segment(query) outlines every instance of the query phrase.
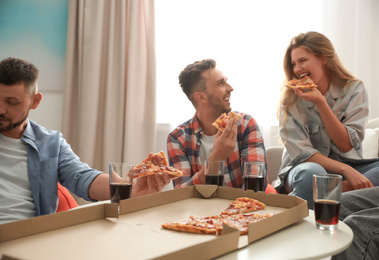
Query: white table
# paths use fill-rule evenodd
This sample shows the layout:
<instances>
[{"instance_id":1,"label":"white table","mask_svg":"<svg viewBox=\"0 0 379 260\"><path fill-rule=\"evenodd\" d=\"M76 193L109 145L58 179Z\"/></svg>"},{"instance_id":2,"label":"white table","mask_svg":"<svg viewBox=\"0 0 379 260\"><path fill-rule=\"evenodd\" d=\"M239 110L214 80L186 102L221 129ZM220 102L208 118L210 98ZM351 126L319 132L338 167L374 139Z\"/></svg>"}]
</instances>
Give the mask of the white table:
<instances>
[{"instance_id":1,"label":"white table","mask_svg":"<svg viewBox=\"0 0 379 260\"><path fill-rule=\"evenodd\" d=\"M309 210L309 216L303 220L253 243L245 247L222 256L216 259L224 260L235 259L314 259L318 259L332 256L341 252L348 248L352 242L353 238L353 232L347 225L340 221L337 230L332 232L318 230L315 225L314 214L313 210Z\"/></svg>"}]
</instances>

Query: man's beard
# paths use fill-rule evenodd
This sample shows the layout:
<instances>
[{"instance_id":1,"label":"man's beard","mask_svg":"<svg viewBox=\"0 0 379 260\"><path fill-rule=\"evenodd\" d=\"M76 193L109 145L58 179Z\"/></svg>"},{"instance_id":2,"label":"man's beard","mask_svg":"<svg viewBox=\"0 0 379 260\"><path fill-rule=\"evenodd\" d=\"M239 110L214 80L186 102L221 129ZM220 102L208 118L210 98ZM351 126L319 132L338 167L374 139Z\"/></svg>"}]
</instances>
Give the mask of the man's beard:
<instances>
[{"instance_id":1,"label":"man's beard","mask_svg":"<svg viewBox=\"0 0 379 260\"><path fill-rule=\"evenodd\" d=\"M14 122L13 124L11 120L7 120L11 123L7 126L4 126L4 127L0 125L0 132L9 131L19 126L27 119L28 115L26 115L25 118L15 123ZM0 119L8 119L6 118L2 115L0 115Z\"/></svg>"},{"instance_id":2,"label":"man's beard","mask_svg":"<svg viewBox=\"0 0 379 260\"><path fill-rule=\"evenodd\" d=\"M223 113L229 113L231 111L231 107L227 108L222 105L214 99L213 98L212 96L208 95L208 99L211 106L216 110L218 115L221 115Z\"/></svg>"}]
</instances>

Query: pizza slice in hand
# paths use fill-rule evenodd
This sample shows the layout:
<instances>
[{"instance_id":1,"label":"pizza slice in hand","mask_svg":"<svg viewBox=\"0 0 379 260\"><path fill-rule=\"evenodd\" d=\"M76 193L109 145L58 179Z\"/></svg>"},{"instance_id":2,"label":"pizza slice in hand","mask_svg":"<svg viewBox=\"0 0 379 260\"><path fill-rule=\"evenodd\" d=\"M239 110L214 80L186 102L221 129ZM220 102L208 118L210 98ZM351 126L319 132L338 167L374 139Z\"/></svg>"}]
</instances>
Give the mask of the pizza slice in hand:
<instances>
[{"instance_id":1,"label":"pizza slice in hand","mask_svg":"<svg viewBox=\"0 0 379 260\"><path fill-rule=\"evenodd\" d=\"M224 131L228 122L233 119L236 118L238 119L238 122L242 117L242 116L234 112L230 112L229 114L224 113L219 116L216 120L216 121L211 124L219 130L222 131Z\"/></svg>"},{"instance_id":2,"label":"pizza slice in hand","mask_svg":"<svg viewBox=\"0 0 379 260\"><path fill-rule=\"evenodd\" d=\"M307 76L305 76L299 79L294 79L289 81L286 85L287 88L294 89L306 89L315 88L318 86L314 84L314 82Z\"/></svg>"},{"instance_id":3,"label":"pizza slice in hand","mask_svg":"<svg viewBox=\"0 0 379 260\"><path fill-rule=\"evenodd\" d=\"M164 152L162 150L161 152L155 153L150 153L146 159L145 159L140 163L134 167L133 172L133 176L135 179L141 177L151 175L153 175L157 173L167 173L175 177L180 177L184 175L183 172L175 168L169 166Z\"/></svg>"}]
</instances>

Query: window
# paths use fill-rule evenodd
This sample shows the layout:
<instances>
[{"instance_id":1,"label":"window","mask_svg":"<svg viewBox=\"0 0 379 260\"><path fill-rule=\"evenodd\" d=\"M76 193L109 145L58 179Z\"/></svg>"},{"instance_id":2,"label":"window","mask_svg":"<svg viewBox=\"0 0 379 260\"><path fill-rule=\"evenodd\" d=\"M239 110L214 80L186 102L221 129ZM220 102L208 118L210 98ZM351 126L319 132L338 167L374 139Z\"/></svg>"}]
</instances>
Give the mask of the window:
<instances>
[{"instance_id":1,"label":"window","mask_svg":"<svg viewBox=\"0 0 379 260\"><path fill-rule=\"evenodd\" d=\"M194 115L195 109L182 91L178 83L178 75L185 66L197 60L208 58L216 59L218 69L222 71L234 89L231 95L231 105L233 110L251 114L261 126L277 125L276 111L279 98L279 91L284 78L283 68L282 64L285 50L291 38L301 32L314 31L321 32L322 26L321 14L322 8L321 1L290 0L286 1L280 0L263 1L243 0L159 0L155 2L157 71L157 123L170 123L173 127L189 119Z\"/></svg>"}]
</instances>

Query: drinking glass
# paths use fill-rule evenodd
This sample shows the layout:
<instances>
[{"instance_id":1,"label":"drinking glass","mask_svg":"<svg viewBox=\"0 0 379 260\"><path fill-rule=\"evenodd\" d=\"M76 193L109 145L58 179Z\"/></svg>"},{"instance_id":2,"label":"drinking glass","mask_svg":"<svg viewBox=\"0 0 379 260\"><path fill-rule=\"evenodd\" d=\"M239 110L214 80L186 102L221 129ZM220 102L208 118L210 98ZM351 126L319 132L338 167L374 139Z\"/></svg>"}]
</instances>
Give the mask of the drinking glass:
<instances>
[{"instance_id":1,"label":"drinking glass","mask_svg":"<svg viewBox=\"0 0 379 260\"><path fill-rule=\"evenodd\" d=\"M132 171L134 167L133 164L129 163L115 162L117 163L109 163L109 175L110 189L111 203L117 203L121 200L130 198L132 189L132 178L133 176Z\"/></svg>"},{"instance_id":2,"label":"drinking glass","mask_svg":"<svg viewBox=\"0 0 379 260\"><path fill-rule=\"evenodd\" d=\"M244 184L244 190L254 190L255 192L262 191L263 191L264 187L264 177L266 174L266 166L264 162L254 161L256 162L246 162L245 161L243 170Z\"/></svg>"},{"instance_id":3,"label":"drinking glass","mask_svg":"<svg viewBox=\"0 0 379 260\"><path fill-rule=\"evenodd\" d=\"M342 185L342 176L335 174L320 174L316 175L313 175L313 191L314 211L315 215L316 227L321 230L327 230L331 231L337 229L338 225L340 209L340 205Z\"/></svg>"},{"instance_id":4,"label":"drinking glass","mask_svg":"<svg viewBox=\"0 0 379 260\"><path fill-rule=\"evenodd\" d=\"M223 186L224 178L225 162L222 160L206 160L205 163L205 172L204 170L207 185L212 185Z\"/></svg>"}]
</instances>

